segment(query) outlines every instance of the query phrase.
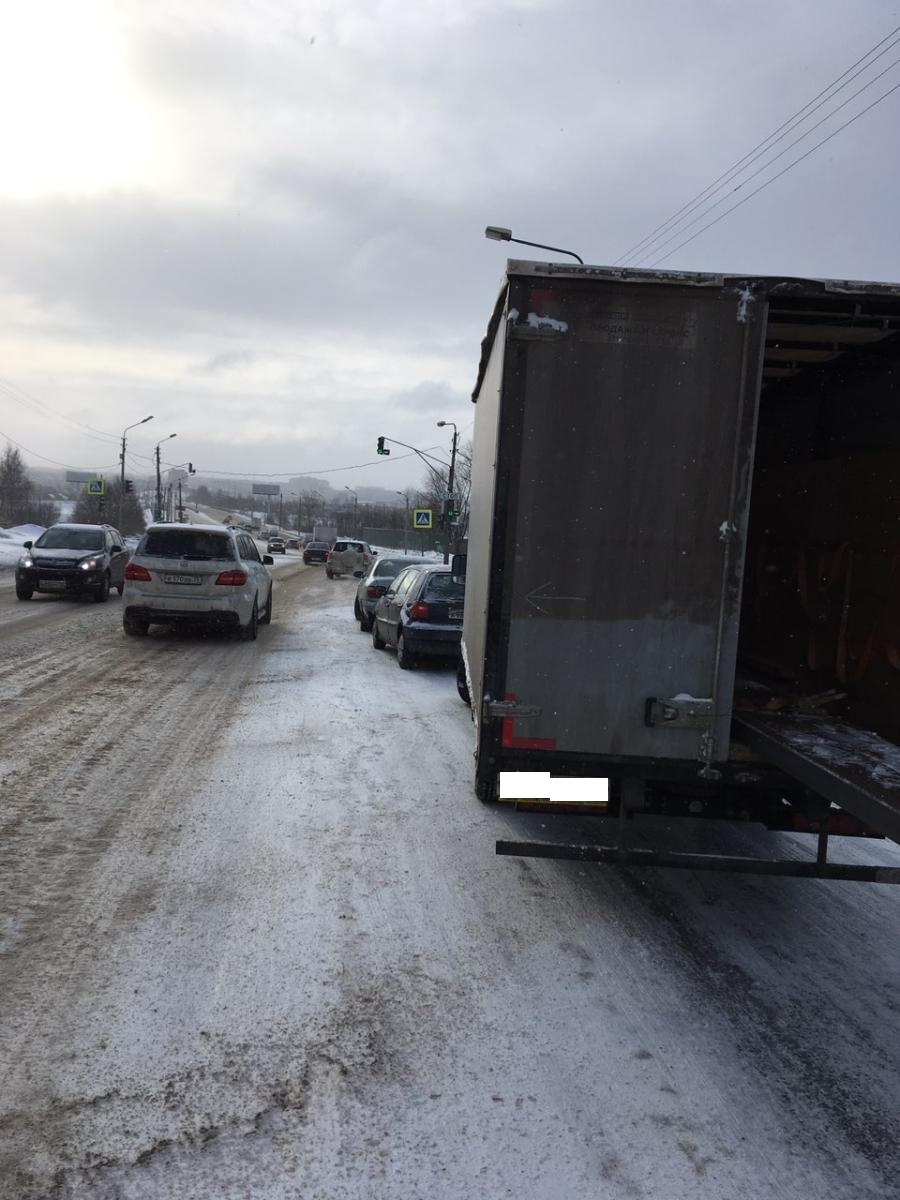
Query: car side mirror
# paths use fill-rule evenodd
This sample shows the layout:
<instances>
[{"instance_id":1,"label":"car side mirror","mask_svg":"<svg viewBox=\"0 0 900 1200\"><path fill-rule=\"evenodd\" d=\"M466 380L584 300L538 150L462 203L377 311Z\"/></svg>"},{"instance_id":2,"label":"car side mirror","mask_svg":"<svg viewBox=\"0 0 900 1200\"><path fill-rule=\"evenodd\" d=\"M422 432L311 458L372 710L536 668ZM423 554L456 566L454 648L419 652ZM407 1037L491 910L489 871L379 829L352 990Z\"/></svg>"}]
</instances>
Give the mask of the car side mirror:
<instances>
[{"instance_id":1,"label":"car side mirror","mask_svg":"<svg viewBox=\"0 0 900 1200\"><path fill-rule=\"evenodd\" d=\"M363 578L364 576L364 572L362 571L356 571L352 574L356 578Z\"/></svg>"},{"instance_id":2,"label":"car side mirror","mask_svg":"<svg viewBox=\"0 0 900 1200\"><path fill-rule=\"evenodd\" d=\"M274 557L265 553L262 558L264 565L274 565Z\"/></svg>"},{"instance_id":3,"label":"car side mirror","mask_svg":"<svg viewBox=\"0 0 900 1200\"><path fill-rule=\"evenodd\" d=\"M30 540L23 543L23 548L30 550L33 545L33 541Z\"/></svg>"},{"instance_id":4,"label":"car side mirror","mask_svg":"<svg viewBox=\"0 0 900 1200\"><path fill-rule=\"evenodd\" d=\"M123 547L117 544L113 544L112 549L113 554L123 553Z\"/></svg>"},{"instance_id":5,"label":"car side mirror","mask_svg":"<svg viewBox=\"0 0 900 1200\"><path fill-rule=\"evenodd\" d=\"M451 569L451 576L454 583L464 583L466 578L467 564L467 554L462 553L452 554L450 561Z\"/></svg>"}]
</instances>

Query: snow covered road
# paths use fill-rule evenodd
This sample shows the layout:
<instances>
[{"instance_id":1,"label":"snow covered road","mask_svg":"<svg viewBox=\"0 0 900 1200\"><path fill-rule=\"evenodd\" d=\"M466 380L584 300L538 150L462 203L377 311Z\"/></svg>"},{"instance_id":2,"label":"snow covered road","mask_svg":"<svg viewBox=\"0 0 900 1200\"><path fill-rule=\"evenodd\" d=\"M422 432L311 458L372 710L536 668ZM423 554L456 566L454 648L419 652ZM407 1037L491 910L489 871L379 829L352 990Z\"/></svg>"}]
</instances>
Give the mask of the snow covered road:
<instances>
[{"instance_id":1,"label":"snow covered road","mask_svg":"<svg viewBox=\"0 0 900 1200\"><path fill-rule=\"evenodd\" d=\"M326 581L322 570L286 564L277 574L274 621L254 644L167 634L125 640L116 599L29 624L0 591L2 802L0 817L0 1079L0 1196L5 1200L307 1200L676 1198L680 1200L879 1200L896 1194L900 1168L898 890L883 886L638 871L495 857L497 837L575 837L590 821L482 807L472 795L472 724L444 665L402 673L352 622L353 580ZM679 834L691 848L713 840L730 853L771 846L768 834L703 829ZM900 862L894 846L842 846L838 857Z\"/></svg>"}]
</instances>

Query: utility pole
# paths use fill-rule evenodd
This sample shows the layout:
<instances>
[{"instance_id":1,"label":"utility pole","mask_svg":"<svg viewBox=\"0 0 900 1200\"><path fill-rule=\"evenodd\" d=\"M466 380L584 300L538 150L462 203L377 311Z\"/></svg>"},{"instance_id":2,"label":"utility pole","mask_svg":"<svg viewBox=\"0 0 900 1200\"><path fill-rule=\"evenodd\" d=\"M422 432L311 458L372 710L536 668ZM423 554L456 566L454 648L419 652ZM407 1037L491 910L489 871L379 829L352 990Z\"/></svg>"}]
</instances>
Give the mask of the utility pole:
<instances>
[{"instance_id":1,"label":"utility pole","mask_svg":"<svg viewBox=\"0 0 900 1200\"><path fill-rule=\"evenodd\" d=\"M153 419L153 415L150 415L124 429L121 439L120 462L120 485L118 503L118 511L117 526L120 532L123 519L123 501L125 489L125 468L126 446L126 435L129 430Z\"/></svg>"},{"instance_id":2,"label":"utility pole","mask_svg":"<svg viewBox=\"0 0 900 1200\"><path fill-rule=\"evenodd\" d=\"M451 455L448 478L448 496L444 506L444 529L445 535L443 560L445 564L449 563L450 551L451 523L451 514L453 503L453 493L455 477L455 469L458 439L457 427L455 423L441 420L436 423L438 427L451 425L454 431L452 439Z\"/></svg>"},{"instance_id":3,"label":"utility pole","mask_svg":"<svg viewBox=\"0 0 900 1200\"><path fill-rule=\"evenodd\" d=\"M410 514L409 497L408 492L398 492L395 493L399 495L404 499L405 505L405 521L403 535L403 546L404 552L408 552L408 534L410 523L409 512Z\"/></svg>"},{"instance_id":4,"label":"utility pole","mask_svg":"<svg viewBox=\"0 0 900 1200\"><path fill-rule=\"evenodd\" d=\"M160 447L164 441L166 441L178 435L173 433L162 439L157 444L155 450L156 482L156 495L155 520L159 522L162 518L162 494L160 460Z\"/></svg>"}]
</instances>

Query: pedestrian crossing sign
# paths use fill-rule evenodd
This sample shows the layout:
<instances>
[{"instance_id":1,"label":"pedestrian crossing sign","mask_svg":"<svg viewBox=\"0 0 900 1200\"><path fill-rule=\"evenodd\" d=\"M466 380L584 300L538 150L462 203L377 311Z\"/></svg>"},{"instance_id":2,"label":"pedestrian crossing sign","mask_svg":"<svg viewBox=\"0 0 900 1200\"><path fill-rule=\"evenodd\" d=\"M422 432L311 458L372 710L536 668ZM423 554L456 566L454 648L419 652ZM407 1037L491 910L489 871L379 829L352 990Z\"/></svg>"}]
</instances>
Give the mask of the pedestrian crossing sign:
<instances>
[{"instance_id":1,"label":"pedestrian crossing sign","mask_svg":"<svg viewBox=\"0 0 900 1200\"><path fill-rule=\"evenodd\" d=\"M429 509L413 509L413 524L416 529L431 529L433 524L433 510Z\"/></svg>"},{"instance_id":2,"label":"pedestrian crossing sign","mask_svg":"<svg viewBox=\"0 0 900 1200\"><path fill-rule=\"evenodd\" d=\"M91 479L87 481L87 494L90 496L97 496L101 497L105 496L105 480L101 478Z\"/></svg>"}]
</instances>

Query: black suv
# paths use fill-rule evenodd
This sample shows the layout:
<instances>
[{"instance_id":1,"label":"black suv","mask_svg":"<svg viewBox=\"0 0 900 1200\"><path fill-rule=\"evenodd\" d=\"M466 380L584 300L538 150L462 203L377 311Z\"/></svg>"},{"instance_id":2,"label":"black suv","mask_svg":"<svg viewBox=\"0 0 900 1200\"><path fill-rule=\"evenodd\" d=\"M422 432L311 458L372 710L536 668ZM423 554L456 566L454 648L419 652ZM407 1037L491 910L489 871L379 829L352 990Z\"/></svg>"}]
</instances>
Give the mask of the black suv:
<instances>
[{"instance_id":1,"label":"black suv","mask_svg":"<svg viewBox=\"0 0 900 1200\"><path fill-rule=\"evenodd\" d=\"M129 556L120 533L109 525L67 524L52 525L34 542L24 542L25 551L15 571L16 595L21 600L30 600L34 592L79 595L89 592L97 602L106 602L111 587L115 587L121 596L124 586L124 569Z\"/></svg>"}]
</instances>

